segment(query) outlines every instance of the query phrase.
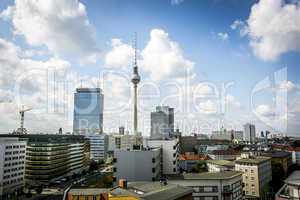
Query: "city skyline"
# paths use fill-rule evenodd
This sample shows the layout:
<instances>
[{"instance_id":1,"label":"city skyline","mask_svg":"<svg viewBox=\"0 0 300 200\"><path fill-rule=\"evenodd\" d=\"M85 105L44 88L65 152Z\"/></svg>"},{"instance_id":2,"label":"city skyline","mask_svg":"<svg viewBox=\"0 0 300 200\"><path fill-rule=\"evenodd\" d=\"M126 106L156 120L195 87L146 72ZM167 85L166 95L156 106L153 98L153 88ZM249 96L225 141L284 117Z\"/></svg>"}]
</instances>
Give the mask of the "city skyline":
<instances>
[{"instance_id":1,"label":"city skyline","mask_svg":"<svg viewBox=\"0 0 300 200\"><path fill-rule=\"evenodd\" d=\"M0 133L7 133L17 129L20 121L18 112L22 104L33 109L26 113L25 126L29 133L47 132L54 133L61 127L66 131L72 132L73 123L73 92L81 85L92 88L101 87L105 98L103 126L105 132L117 132L119 126L125 126L128 131L132 129L133 110L131 77L133 64L134 47L132 43L134 32L138 33L137 59L141 80L138 91L138 126L143 135L150 135L150 113L158 105L167 105L175 109L175 127L179 127L185 136L193 132L202 133L210 133L223 127L228 129L243 130L243 125L249 122L255 124L257 132L268 130L272 132L281 132L296 136L299 135L300 103L299 63L299 37L300 33L299 24L300 12L299 1L267 0L241 2L236 0L225 1L221 0L209 1L176 0L154 1L101 1L93 2L85 0L65 0L41 2L37 1L3 0L0 5Z\"/></svg>"}]
</instances>

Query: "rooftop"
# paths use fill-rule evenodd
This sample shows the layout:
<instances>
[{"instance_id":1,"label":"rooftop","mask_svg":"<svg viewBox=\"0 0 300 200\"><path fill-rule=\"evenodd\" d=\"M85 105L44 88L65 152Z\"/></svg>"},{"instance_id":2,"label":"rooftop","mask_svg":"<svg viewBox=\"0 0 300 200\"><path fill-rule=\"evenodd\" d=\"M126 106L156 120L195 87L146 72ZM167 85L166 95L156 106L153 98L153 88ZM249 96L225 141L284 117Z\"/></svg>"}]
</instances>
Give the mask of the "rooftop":
<instances>
[{"instance_id":1,"label":"rooftop","mask_svg":"<svg viewBox=\"0 0 300 200\"><path fill-rule=\"evenodd\" d=\"M209 163L222 166L230 167L234 167L235 165L235 163L231 161L225 160L208 160L207 163Z\"/></svg>"},{"instance_id":2,"label":"rooftop","mask_svg":"<svg viewBox=\"0 0 300 200\"><path fill-rule=\"evenodd\" d=\"M296 171L294 171L285 181L287 184L300 186L300 171L298 170Z\"/></svg>"},{"instance_id":3,"label":"rooftop","mask_svg":"<svg viewBox=\"0 0 300 200\"><path fill-rule=\"evenodd\" d=\"M230 149L227 149L229 150L213 150L211 154L216 155L240 155L240 153L241 152Z\"/></svg>"},{"instance_id":4,"label":"rooftop","mask_svg":"<svg viewBox=\"0 0 300 200\"><path fill-rule=\"evenodd\" d=\"M243 175L242 174L241 172L233 171L225 171L221 172L213 172L195 173L187 173L183 175L186 180L213 180L226 179L230 179L239 176Z\"/></svg>"},{"instance_id":5,"label":"rooftop","mask_svg":"<svg viewBox=\"0 0 300 200\"><path fill-rule=\"evenodd\" d=\"M159 182L131 182L129 183L128 184L127 189L117 188L112 189L110 194L113 196L120 196L125 195L137 197L140 199L145 200L174 200L192 193L194 191L190 188L185 187L172 184L170 184L164 185Z\"/></svg>"},{"instance_id":6,"label":"rooftop","mask_svg":"<svg viewBox=\"0 0 300 200\"><path fill-rule=\"evenodd\" d=\"M259 164L267 161L271 159L272 158L267 157L260 156L253 158L246 158L240 159L235 161L235 163L242 164L242 163L251 164Z\"/></svg>"},{"instance_id":7,"label":"rooftop","mask_svg":"<svg viewBox=\"0 0 300 200\"><path fill-rule=\"evenodd\" d=\"M71 190L67 193L69 193L73 195L94 195L104 193L109 193L110 189L100 188L75 188L73 189L69 189Z\"/></svg>"},{"instance_id":8,"label":"rooftop","mask_svg":"<svg viewBox=\"0 0 300 200\"><path fill-rule=\"evenodd\" d=\"M179 156L179 160L209 160L210 158L206 155L190 154L184 153L186 154L182 154Z\"/></svg>"}]
</instances>

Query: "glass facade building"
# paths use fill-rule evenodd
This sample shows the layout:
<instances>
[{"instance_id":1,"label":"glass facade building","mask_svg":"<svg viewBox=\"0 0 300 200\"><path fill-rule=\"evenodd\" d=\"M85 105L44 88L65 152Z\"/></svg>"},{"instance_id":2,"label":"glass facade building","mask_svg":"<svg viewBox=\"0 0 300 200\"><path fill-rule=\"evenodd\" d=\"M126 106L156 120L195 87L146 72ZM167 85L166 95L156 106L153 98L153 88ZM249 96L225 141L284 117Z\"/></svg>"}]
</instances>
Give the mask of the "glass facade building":
<instances>
[{"instance_id":1,"label":"glass facade building","mask_svg":"<svg viewBox=\"0 0 300 200\"><path fill-rule=\"evenodd\" d=\"M74 134L87 134L102 133L103 127L103 112L104 96L100 88L77 88L74 97L74 111L73 126L73 130Z\"/></svg>"}]
</instances>

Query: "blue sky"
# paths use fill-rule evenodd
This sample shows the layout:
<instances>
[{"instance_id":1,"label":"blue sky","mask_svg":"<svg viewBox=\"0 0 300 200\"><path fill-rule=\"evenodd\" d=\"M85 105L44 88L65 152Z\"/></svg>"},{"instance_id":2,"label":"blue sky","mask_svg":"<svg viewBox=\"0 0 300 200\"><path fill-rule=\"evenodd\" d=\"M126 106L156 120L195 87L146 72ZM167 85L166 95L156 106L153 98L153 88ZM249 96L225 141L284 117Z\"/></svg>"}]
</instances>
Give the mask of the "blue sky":
<instances>
[{"instance_id":1,"label":"blue sky","mask_svg":"<svg viewBox=\"0 0 300 200\"><path fill-rule=\"evenodd\" d=\"M160 103L168 92L165 86L169 80L176 80L179 84L183 84L181 74L183 67L190 68L195 76L191 80L192 88L205 81L215 85L220 88L223 83L234 82L227 93L232 97L229 108L225 115L229 117L228 123L221 124L225 126L242 129L242 124L248 121L254 123L261 129L270 129L276 132L288 132L294 135L298 133L297 123L299 107L299 72L300 28L294 28L285 24L289 23L293 25L298 23L294 16L300 17L299 1L271 0L250 1L226 0L184 0L180 1L164 0L103 0L99 1L81 0L68 0L48 2L44 9L43 3L35 3L29 0L25 1L2 0L0 4L0 35L4 42L12 44L23 52L27 50L36 51L33 55L24 58L18 54L21 60L27 59L39 68L39 61L45 65L49 65L49 60L56 59L55 63L66 68L70 76L76 74L77 82L73 83L73 88L83 79L90 82L105 70L112 70L130 75L130 65L132 58L132 43L133 33L137 31L138 37L139 62L142 80L150 81L158 85L162 91L160 101L149 103L149 110L153 110L156 103ZM278 89L276 85L255 96L255 103L256 115L250 107L250 95L255 85L268 76L272 79L273 73L287 66L287 77L283 88L288 95L288 108L294 114L287 117L292 123L285 122L288 128L280 131L270 123L265 124L265 118L257 117L257 112L264 117L274 116L274 92ZM216 101L206 97L198 104L204 107L204 113L196 109L191 117L188 113L179 112L177 120L200 118L200 125L204 118L214 122L220 118L213 108L207 110L208 107L218 106L220 99ZM127 129L131 128L130 121L126 123L122 117L131 113L131 106L120 113L107 113L104 127L116 128L120 125L127 124ZM72 117L67 117L72 115L72 87L68 104L69 110L67 114L59 115L67 125L59 124L69 131L72 123ZM11 118L11 122L1 124L1 131L10 131L18 122L18 117L15 113ZM115 88L116 95L120 95L120 101L111 104L118 104L130 94L126 88ZM160 41L166 45L160 49L162 58L154 57L155 61L151 62L153 50L161 47L156 41ZM2 93L12 92L13 85L1 85ZM44 113L43 120L51 121L57 114ZM141 121L149 120L149 113L140 112ZM54 131L51 129L39 129L38 125L32 127L28 124L33 131ZM32 112L29 116L39 121L43 121L36 113ZM121 51L114 51L112 39L118 39L115 47ZM109 99L109 94L105 94L107 102L117 101L116 98ZM293 6L291 13L286 13L285 6ZM64 43L60 43L62 38L70 38ZM39 92L36 96L41 95L43 89L39 87ZM118 87L117 80L112 79L116 86L110 87ZM233 25L235 21L239 24L233 29ZM210 133L200 128L199 132ZM169 55L174 61L165 59ZM2 63L10 68L14 65ZM66 10L73 14L66 16ZM111 51L111 59L109 63L108 56ZM84 59L93 57L92 61ZM115 91L111 88L106 92ZM40 11L35 13L31 9ZM27 103L34 100L27 99ZM121 55L124 59L118 60ZM141 127L149 125L140 124ZM171 44L177 44L173 48ZM53 129L59 129L56 125ZM80 9L83 4L84 10ZM283 29L286 34L282 35ZM11 98L15 99L14 93ZM9 10L10 5L13 9ZM152 30L161 30L156 32Z\"/></svg>"}]
</instances>

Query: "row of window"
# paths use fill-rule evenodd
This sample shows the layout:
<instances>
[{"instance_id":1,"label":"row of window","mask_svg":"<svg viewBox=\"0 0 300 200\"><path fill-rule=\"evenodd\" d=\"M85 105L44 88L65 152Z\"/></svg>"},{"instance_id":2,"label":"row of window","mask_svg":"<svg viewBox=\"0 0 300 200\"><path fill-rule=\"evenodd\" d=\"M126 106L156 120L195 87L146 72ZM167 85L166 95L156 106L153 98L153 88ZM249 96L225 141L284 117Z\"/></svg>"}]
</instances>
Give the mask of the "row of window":
<instances>
[{"instance_id":1,"label":"row of window","mask_svg":"<svg viewBox=\"0 0 300 200\"><path fill-rule=\"evenodd\" d=\"M15 172L13 171L23 170L24 169L23 165L22 167L19 167L10 169L6 169L5 168L4 173Z\"/></svg>"},{"instance_id":2,"label":"row of window","mask_svg":"<svg viewBox=\"0 0 300 200\"><path fill-rule=\"evenodd\" d=\"M14 145L12 146L6 146L6 149L10 149L21 148L25 148L25 145Z\"/></svg>"},{"instance_id":3,"label":"row of window","mask_svg":"<svg viewBox=\"0 0 300 200\"><path fill-rule=\"evenodd\" d=\"M23 172L18 172L20 173L16 173L9 175L7 175L3 176L3 179L7 179L12 178L14 177L23 175Z\"/></svg>"},{"instance_id":4,"label":"row of window","mask_svg":"<svg viewBox=\"0 0 300 200\"><path fill-rule=\"evenodd\" d=\"M5 160L6 161L14 160L23 159L26 157L24 156L15 156L11 157L6 157Z\"/></svg>"},{"instance_id":5,"label":"row of window","mask_svg":"<svg viewBox=\"0 0 300 200\"><path fill-rule=\"evenodd\" d=\"M23 164L26 162L22 161L18 161L20 162L5 163L4 166L5 167L15 166L16 165Z\"/></svg>"},{"instance_id":6,"label":"row of window","mask_svg":"<svg viewBox=\"0 0 300 200\"><path fill-rule=\"evenodd\" d=\"M23 181L23 177L20 178L16 179L14 179L9 181L8 179L8 181L4 181L3 184L3 186L15 183Z\"/></svg>"},{"instance_id":7,"label":"row of window","mask_svg":"<svg viewBox=\"0 0 300 200\"><path fill-rule=\"evenodd\" d=\"M193 187L194 192L199 193L207 193L214 192L218 192L218 187L216 186L200 186L198 187Z\"/></svg>"},{"instance_id":8,"label":"row of window","mask_svg":"<svg viewBox=\"0 0 300 200\"><path fill-rule=\"evenodd\" d=\"M5 155L11 155L14 154L12 155L19 154L25 153L25 150L21 150L23 151L9 151L5 152Z\"/></svg>"}]
</instances>

